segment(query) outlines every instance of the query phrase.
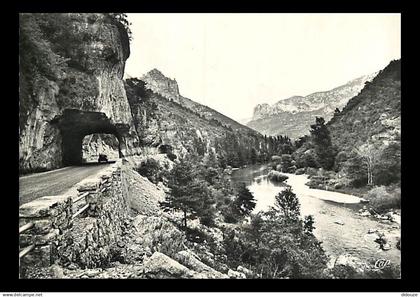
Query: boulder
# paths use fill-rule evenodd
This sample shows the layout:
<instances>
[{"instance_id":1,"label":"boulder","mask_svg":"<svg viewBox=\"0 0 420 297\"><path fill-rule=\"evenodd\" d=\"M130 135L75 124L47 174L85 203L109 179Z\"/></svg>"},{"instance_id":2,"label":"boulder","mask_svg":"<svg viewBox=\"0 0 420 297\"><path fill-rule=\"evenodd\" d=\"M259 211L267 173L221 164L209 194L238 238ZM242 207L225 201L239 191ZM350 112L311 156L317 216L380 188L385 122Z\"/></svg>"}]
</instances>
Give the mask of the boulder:
<instances>
[{"instance_id":1,"label":"boulder","mask_svg":"<svg viewBox=\"0 0 420 297\"><path fill-rule=\"evenodd\" d=\"M233 269L229 269L227 274L229 278L234 279L246 279L246 275L244 273L232 270Z\"/></svg>"},{"instance_id":2,"label":"boulder","mask_svg":"<svg viewBox=\"0 0 420 297\"><path fill-rule=\"evenodd\" d=\"M196 274L196 273L173 259L160 252L156 252L144 262L144 274L149 278L154 278L158 279L163 278L193 278Z\"/></svg>"},{"instance_id":3,"label":"boulder","mask_svg":"<svg viewBox=\"0 0 420 297\"><path fill-rule=\"evenodd\" d=\"M281 182L282 182L288 179L288 176L285 175L278 171L272 170L268 173L268 179L272 181Z\"/></svg>"},{"instance_id":4,"label":"boulder","mask_svg":"<svg viewBox=\"0 0 420 297\"><path fill-rule=\"evenodd\" d=\"M236 270L241 273L245 274L246 276L247 277L251 277L255 274L252 271L242 266L238 266Z\"/></svg>"},{"instance_id":5,"label":"boulder","mask_svg":"<svg viewBox=\"0 0 420 297\"><path fill-rule=\"evenodd\" d=\"M334 266L347 266L352 268L358 272L363 273L367 267L367 264L361 261L360 259L349 254L340 254L335 261Z\"/></svg>"},{"instance_id":6,"label":"boulder","mask_svg":"<svg viewBox=\"0 0 420 297\"><path fill-rule=\"evenodd\" d=\"M401 224L401 216L393 213L391 213L390 217L389 215L389 219L392 223L393 222L400 224Z\"/></svg>"},{"instance_id":7,"label":"boulder","mask_svg":"<svg viewBox=\"0 0 420 297\"><path fill-rule=\"evenodd\" d=\"M382 250L386 251L391 249L391 245L389 243L385 243L381 248Z\"/></svg>"},{"instance_id":8,"label":"boulder","mask_svg":"<svg viewBox=\"0 0 420 297\"><path fill-rule=\"evenodd\" d=\"M79 192L92 191L96 191L99 187L100 183L100 179L95 177L96 178L89 178L84 180L77 185L77 189Z\"/></svg>"},{"instance_id":9,"label":"boulder","mask_svg":"<svg viewBox=\"0 0 420 297\"><path fill-rule=\"evenodd\" d=\"M176 261L177 260L184 265L194 271L201 273L204 278L216 279L219 278L227 278L227 276L226 275L219 272L207 265L203 263L199 257L191 251L189 250L179 251L175 256Z\"/></svg>"},{"instance_id":10,"label":"boulder","mask_svg":"<svg viewBox=\"0 0 420 297\"><path fill-rule=\"evenodd\" d=\"M306 169L304 168L300 168L296 170L295 173L296 175L300 175L305 174Z\"/></svg>"},{"instance_id":11,"label":"boulder","mask_svg":"<svg viewBox=\"0 0 420 297\"><path fill-rule=\"evenodd\" d=\"M344 225L344 221L343 223L341 220L338 220L334 221L334 223L340 225Z\"/></svg>"},{"instance_id":12,"label":"boulder","mask_svg":"<svg viewBox=\"0 0 420 297\"><path fill-rule=\"evenodd\" d=\"M58 204L65 203L72 197L70 196L61 195L59 196L45 196L24 204L19 207L19 217L24 218L45 217L50 215L52 208Z\"/></svg>"},{"instance_id":13,"label":"boulder","mask_svg":"<svg viewBox=\"0 0 420 297\"><path fill-rule=\"evenodd\" d=\"M333 269L335 265L336 259L338 258L331 256L330 257L326 265L327 267L327 269Z\"/></svg>"},{"instance_id":14,"label":"boulder","mask_svg":"<svg viewBox=\"0 0 420 297\"><path fill-rule=\"evenodd\" d=\"M359 216L366 217L370 216L371 215L369 211L367 210L363 210L365 211L359 212Z\"/></svg>"},{"instance_id":15,"label":"boulder","mask_svg":"<svg viewBox=\"0 0 420 297\"><path fill-rule=\"evenodd\" d=\"M64 272L62 267L56 264L52 264L54 265L50 266L50 271L52 278L57 279L61 279L65 278Z\"/></svg>"}]
</instances>

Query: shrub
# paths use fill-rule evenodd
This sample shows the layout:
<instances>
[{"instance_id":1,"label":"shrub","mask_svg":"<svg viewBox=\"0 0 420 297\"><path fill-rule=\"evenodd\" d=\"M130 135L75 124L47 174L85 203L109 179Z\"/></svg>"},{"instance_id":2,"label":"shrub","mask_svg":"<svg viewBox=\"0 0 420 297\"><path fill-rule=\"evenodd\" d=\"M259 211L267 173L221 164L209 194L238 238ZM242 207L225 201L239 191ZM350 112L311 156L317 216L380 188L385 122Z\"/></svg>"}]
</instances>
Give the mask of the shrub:
<instances>
[{"instance_id":1,"label":"shrub","mask_svg":"<svg viewBox=\"0 0 420 297\"><path fill-rule=\"evenodd\" d=\"M227 223L237 223L239 220L238 216L235 211L234 213L233 207L229 206L225 206L220 210L224 218L224 221Z\"/></svg>"},{"instance_id":2,"label":"shrub","mask_svg":"<svg viewBox=\"0 0 420 297\"><path fill-rule=\"evenodd\" d=\"M300 175L305 174L306 169L304 168L300 168L296 170L295 173L296 175Z\"/></svg>"},{"instance_id":3,"label":"shrub","mask_svg":"<svg viewBox=\"0 0 420 297\"><path fill-rule=\"evenodd\" d=\"M162 175L161 168L159 164L159 162L154 159L150 158L146 159L146 160L142 161L140 165L136 170L139 174L145 177L146 177L152 182L156 184L160 181L162 181Z\"/></svg>"},{"instance_id":4,"label":"shrub","mask_svg":"<svg viewBox=\"0 0 420 297\"><path fill-rule=\"evenodd\" d=\"M316 160L316 155L314 151L312 150L308 150L304 152L299 154L297 154L295 155L296 161L296 165L298 168L309 167L315 168L319 168L319 165Z\"/></svg>"},{"instance_id":5,"label":"shrub","mask_svg":"<svg viewBox=\"0 0 420 297\"><path fill-rule=\"evenodd\" d=\"M400 188L396 188L390 192L386 190L385 186L378 186L380 187L375 187L368 192L364 197L364 198L368 200L372 208L377 212L381 213L391 208L400 208L401 196L401 192Z\"/></svg>"},{"instance_id":6,"label":"shrub","mask_svg":"<svg viewBox=\"0 0 420 297\"><path fill-rule=\"evenodd\" d=\"M136 218L137 222L137 231L139 244L144 248L150 248L151 252L158 251L172 257L178 252L185 249L185 245L187 242L185 234L178 229L174 223L163 217L147 216L139 216Z\"/></svg>"},{"instance_id":7,"label":"shrub","mask_svg":"<svg viewBox=\"0 0 420 297\"><path fill-rule=\"evenodd\" d=\"M343 279L352 279L361 278L356 270L350 266L338 265L339 266L334 266L332 270L331 269L331 274L332 274L334 278Z\"/></svg>"},{"instance_id":8,"label":"shrub","mask_svg":"<svg viewBox=\"0 0 420 297\"><path fill-rule=\"evenodd\" d=\"M255 207L256 203L256 202L253 195L246 186L245 183L241 183L237 190L237 194L233 204L237 211L240 217L244 217L250 214Z\"/></svg>"},{"instance_id":9,"label":"shrub","mask_svg":"<svg viewBox=\"0 0 420 297\"><path fill-rule=\"evenodd\" d=\"M281 157L281 171L287 173L291 173L295 171L296 169L296 165L295 167L296 162L293 161L291 155L287 154L283 154Z\"/></svg>"},{"instance_id":10,"label":"shrub","mask_svg":"<svg viewBox=\"0 0 420 297\"><path fill-rule=\"evenodd\" d=\"M167 156L171 161L175 161L173 160L177 159L177 155L176 155L172 153L168 153Z\"/></svg>"},{"instance_id":11,"label":"shrub","mask_svg":"<svg viewBox=\"0 0 420 297\"><path fill-rule=\"evenodd\" d=\"M287 171L287 173L295 173L295 172L297 169L296 165L293 165L289 167Z\"/></svg>"},{"instance_id":12,"label":"shrub","mask_svg":"<svg viewBox=\"0 0 420 297\"><path fill-rule=\"evenodd\" d=\"M307 167L306 170L305 169L307 175L309 175L309 177L316 175L317 175L317 169L309 167Z\"/></svg>"},{"instance_id":13,"label":"shrub","mask_svg":"<svg viewBox=\"0 0 420 297\"><path fill-rule=\"evenodd\" d=\"M401 179L401 143L393 143L384 149L380 157L380 162L375 166L374 171L374 177L375 184L380 185L389 185L392 183L399 182Z\"/></svg>"},{"instance_id":14,"label":"shrub","mask_svg":"<svg viewBox=\"0 0 420 297\"><path fill-rule=\"evenodd\" d=\"M223 242L226 251L227 263L230 267L244 266L258 273L257 278L322 278L326 265L326 256L320 244L312 234L305 232L302 221L290 221L281 216L275 210L262 213L253 219L251 224L245 228L225 234Z\"/></svg>"},{"instance_id":15,"label":"shrub","mask_svg":"<svg viewBox=\"0 0 420 297\"><path fill-rule=\"evenodd\" d=\"M282 182L288 179L288 177L287 176L280 173L280 172L273 170L269 172L268 177L271 181L280 182Z\"/></svg>"},{"instance_id":16,"label":"shrub","mask_svg":"<svg viewBox=\"0 0 420 297\"><path fill-rule=\"evenodd\" d=\"M159 149L159 152L162 153L167 154L172 153L172 151L173 149L171 145L165 144L161 144L163 145L160 145L158 149Z\"/></svg>"},{"instance_id":17,"label":"shrub","mask_svg":"<svg viewBox=\"0 0 420 297\"><path fill-rule=\"evenodd\" d=\"M271 158L271 160L276 162L277 161L281 161L282 157L281 157L277 155L273 155Z\"/></svg>"}]
</instances>

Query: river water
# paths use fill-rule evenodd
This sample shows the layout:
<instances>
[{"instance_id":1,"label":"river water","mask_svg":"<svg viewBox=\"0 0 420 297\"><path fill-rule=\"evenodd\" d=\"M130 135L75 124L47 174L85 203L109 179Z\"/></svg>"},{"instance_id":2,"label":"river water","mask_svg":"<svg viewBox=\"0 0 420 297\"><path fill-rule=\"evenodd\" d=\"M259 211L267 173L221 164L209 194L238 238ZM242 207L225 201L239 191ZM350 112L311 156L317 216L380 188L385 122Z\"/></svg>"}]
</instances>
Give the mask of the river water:
<instances>
[{"instance_id":1,"label":"river water","mask_svg":"<svg viewBox=\"0 0 420 297\"><path fill-rule=\"evenodd\" d=\"M311 189L304 184L309 180L306 175L285 174L290 178L285 182L290 185L300 201L302 216L313 215L315 220L315 226L314 235L320 240L327 254L333 257L337 257L341 254L349 254L357 257L367 262L374 262L380 259L390 260L393 264L400 264L401 252L395 247L400 234L400 224L387 221L382 221L369 217L360 217L357 211L363 207L358 197L334 192ZM233 184L245 183L254 196L257 202L254 212L263 211L274 205L276 195L285 188L285 184L272 182L267 179L269 168L265 165L255 165L232 172L232 180ZM385 251L379 249L379 245L374 242L375 234L368 234L368 229L372 229L384 232L391 246L391 250Z\"/></svg>"}]
</instances>

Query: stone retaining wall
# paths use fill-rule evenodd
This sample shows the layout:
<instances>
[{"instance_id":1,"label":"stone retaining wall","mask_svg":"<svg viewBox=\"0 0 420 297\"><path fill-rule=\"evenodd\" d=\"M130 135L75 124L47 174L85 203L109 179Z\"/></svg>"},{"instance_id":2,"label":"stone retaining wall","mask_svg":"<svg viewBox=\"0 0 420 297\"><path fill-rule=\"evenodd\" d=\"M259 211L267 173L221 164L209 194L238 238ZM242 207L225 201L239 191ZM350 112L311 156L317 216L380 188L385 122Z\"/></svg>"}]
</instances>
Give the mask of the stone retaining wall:
<instances>
[{"instance_id":1,"label":"stone retaining wall","mask_svg":"<svg viewBox=\"0 0 420 297\"><path fill-rule=\"evenodd\" d=\"M123 235L127 233L130 225L129 212L129 204L127 200L127 187L121 159L114 164L106 168L93 177L82 181L77 186L78 194L73 196L52 196L42 197L22 205L19 211L20 227L29 222L34 222L34 227L20 234L20 249L35 243L35 249L21 259L20 265L23 270L28 266L47 266L57 263L65 267L95 268L107 264L113 257L117 257L124 247ZM88 208L75 217L76 212L88 204ZM87 192L90 194L77 202L77 197Z\"/></svg>"}]
</instances>

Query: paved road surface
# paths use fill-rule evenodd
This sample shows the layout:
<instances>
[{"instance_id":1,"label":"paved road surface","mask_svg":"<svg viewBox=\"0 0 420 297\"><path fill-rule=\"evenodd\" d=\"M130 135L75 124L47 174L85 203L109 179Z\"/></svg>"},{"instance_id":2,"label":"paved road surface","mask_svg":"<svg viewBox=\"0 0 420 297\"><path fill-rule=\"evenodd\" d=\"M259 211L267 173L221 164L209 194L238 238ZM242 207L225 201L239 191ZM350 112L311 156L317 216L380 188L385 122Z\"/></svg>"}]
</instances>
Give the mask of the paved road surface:
<instances>
[{"instance_id":1,"label":"paved road surface","mask_svg":"<svg viewBox=\"0 0 420 297\"><path fill-rule=\"evenodd\" d=\"M109 164L90 164L85 166L72 166L46 172L33 174L25 176L19 178L19 205L26 203L43 196L58 195L63 194L73 186L85 178L95 174L105 167L109 166Z\"/></svg>"}]
</instances>

